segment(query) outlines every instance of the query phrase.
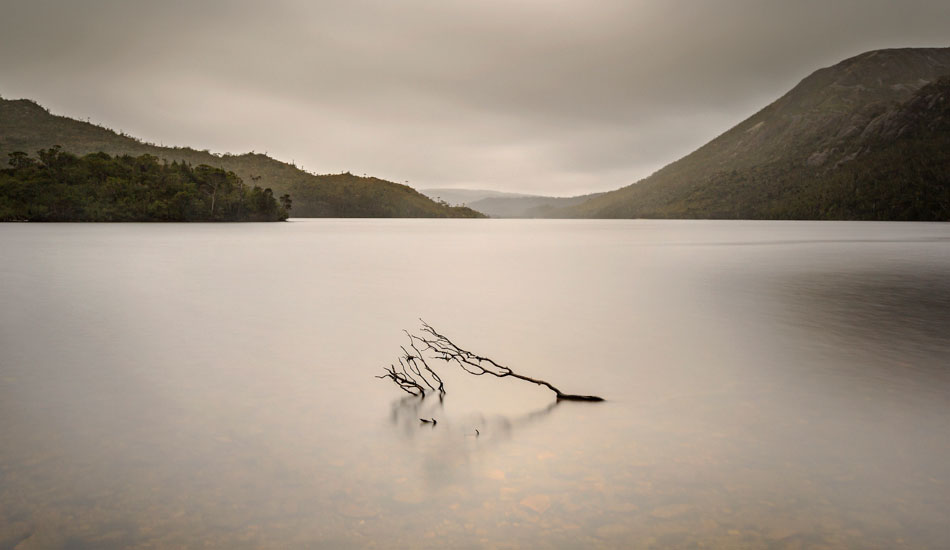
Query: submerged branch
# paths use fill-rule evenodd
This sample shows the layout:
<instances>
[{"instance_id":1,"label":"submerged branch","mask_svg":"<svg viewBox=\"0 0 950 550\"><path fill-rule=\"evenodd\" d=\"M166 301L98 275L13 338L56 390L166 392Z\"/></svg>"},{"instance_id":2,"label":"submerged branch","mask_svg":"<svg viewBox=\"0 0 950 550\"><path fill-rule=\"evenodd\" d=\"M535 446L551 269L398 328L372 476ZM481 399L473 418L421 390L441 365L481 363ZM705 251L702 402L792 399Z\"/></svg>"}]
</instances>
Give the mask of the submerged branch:
<instances>
[{"instance_id":1,"label":"submerged branch","mask_svg":"<svg viewBox=\"0 0 950 550\"><path fill-rule=\"evenodd\" d=\"M375 378L384 379L389 378L401 389L414 396L422 397L425 393L424 388L415 381L412 376L405 372L404 367L400 370L396 369L395 365L391 365L387 368L383 368L386 373Z\"/></svg>"},{"instance_id":2,"label":"submerged branch","mask_svg":"<svg viewBox=\"0 0 950 550\"><path fill-rule=\"evenodd\" d=\"M375 377L381 379L390 379L401 389L411 395L424 398L430 392L437 392L441 399L445 394L444 384L440 376L428 365L423 354L416 346L414 336L406 332L409 337L410 345L414 353L410 353L404 346L399 346L403 354L397 358L398 366L391 364L388 368L384 367L385 374Z\"/></svg>"},{"instance_id":3,"label":"submerged branch","mask_svg":"<svg viewBox=\"0 0 950 550\"><path fill-rule=\"evenodd\" d=\"M404 355L399 359L402 371L387 370L387 374L377 378L390 378L402 389L414 395L424 396L426 392L419 381L428 386L431 391L439 391L440 397L445 395L444 386L440 377L429 366L425 359L426 352L436 359L455 364L468 373L477 376L489 375L500 378L507 377L515 378L543 386L554 392L557 400L598 402L605 400L598 396L565 393L549 382L520 374L488 357L481 356L460 347L444 335L436 331L431 325L420 319L422 325L420 331L422 335L415 335L405 331L409 339L413 354L402 348ZM437 389L428 379L438 384Z\"/></svg>"}]
</instances>

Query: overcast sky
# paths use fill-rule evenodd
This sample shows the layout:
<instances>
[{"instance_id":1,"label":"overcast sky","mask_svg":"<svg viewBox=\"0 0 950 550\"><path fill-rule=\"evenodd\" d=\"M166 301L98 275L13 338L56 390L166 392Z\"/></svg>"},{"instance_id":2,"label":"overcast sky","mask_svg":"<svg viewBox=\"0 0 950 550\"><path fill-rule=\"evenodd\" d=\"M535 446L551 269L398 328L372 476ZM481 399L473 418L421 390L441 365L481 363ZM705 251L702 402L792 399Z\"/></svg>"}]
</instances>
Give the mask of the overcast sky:
<instances>
[{"instance_id":1,"label":"overcast sky","mask_svg":"<svg viewBox=\"0 0 950 550\"><path fill-rule=\"evenodd\" d=\"M465 187L565 195L607 190L629 184L686 154L771 102L814 70L871 49L911 46L950 46L950 3L946 0L621 0L271 0L267 1L3 0L0 18L0 96L33 99L61 115L92 120L151 142L236 153L260 151L318 173L350 171L426 187Z\"/></svg>"}]
</instances>

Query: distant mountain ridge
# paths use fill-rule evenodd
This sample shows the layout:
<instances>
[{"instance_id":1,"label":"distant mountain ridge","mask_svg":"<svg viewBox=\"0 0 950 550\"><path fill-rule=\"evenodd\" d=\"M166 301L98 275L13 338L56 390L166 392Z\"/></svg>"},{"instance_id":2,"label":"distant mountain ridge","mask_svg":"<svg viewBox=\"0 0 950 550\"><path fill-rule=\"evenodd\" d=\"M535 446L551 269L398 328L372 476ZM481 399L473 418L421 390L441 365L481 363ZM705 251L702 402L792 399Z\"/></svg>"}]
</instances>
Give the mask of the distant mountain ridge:
<instances>
[{"instance_id":1,"label":"distant mountain ridge","mask_svg":"<svg viewBox=\"0 0 950 550\"><path fill-rule=\"evenodd\" d=\"M541 218L548 217L549 213L561 208L565 208L579 204L600 194L592 194L569 197L558 197L473 189L450 189L426 189L419 191L436 200L440 200L455 205L467 206L494 218Z\"/></svg>"},{"instance_id":2,"label":"distant mountain ridge","mask_svg":"<svg viewBox=\"0 0 950 550\"><path fill-rule=\"evenodd\" d=\"M419 192L435 200L440 200L453 205L466 205L487 198L510 198L537 197L537 195L490 190L480 189L470 189L464 188L460 189L446 188L430 188L428 189L420 189Z\"/></svg>"},{"instance_id":3,"label":"distant mountain ridge","mask_svg":"<svg viewBox=\"0 0 950 550\"><path fill-rule=\"evenodd\" d=\"M195 166L203 164L234 172L248 184L271 188L275 195L289 194L293 200L292 217L482 217L480 213L465 207L457 208L439 204L408 186L372 177L361 177L348 173L341 174L315 175L288 164L258 153L218 155L189 148L157 146L94 124L55 115L31 100L0 100L0 163L5 164L9 153L20 150L34 156L38 150L60 145L64 151L79 155L100 152L116 155L138 156L149 154L168 161L183 161Z\"/></svg>"},{"instance_id":4,"label":"distant mountain ridge","mask_svg":"<svg viewBox=\"0 0 950 550\"><path fill-rule=\"evenodd\" d=\"M465 205L496 218L542 218L551 217L551 213L582 203L601 194L600 193L570 197L531 196L519 197L488 197Z\"/></svg>"},{"instance_id":5,"label":"distant mountain ridge","mask_svg":"<svg viewBox=\"0 0 950 550\"><path fill-rule=\"evenodd\" d=\"M944 117L950 67L950 48L912 48L870 51L811 74L781 98L702 147L639 182L551 213L553 217L631 218L780 218L813 219L950 219L950 205L947 201L950 172L950 160L947 156L948 126Z\"/></svg>"}]
</instances>

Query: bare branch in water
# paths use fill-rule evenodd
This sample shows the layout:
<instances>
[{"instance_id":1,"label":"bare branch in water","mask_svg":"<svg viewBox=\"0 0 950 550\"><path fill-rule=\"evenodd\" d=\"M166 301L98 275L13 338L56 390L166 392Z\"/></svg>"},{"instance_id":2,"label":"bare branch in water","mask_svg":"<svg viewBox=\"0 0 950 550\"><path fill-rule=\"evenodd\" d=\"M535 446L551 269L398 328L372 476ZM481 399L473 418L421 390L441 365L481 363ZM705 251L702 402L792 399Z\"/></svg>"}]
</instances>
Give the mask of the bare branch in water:
<instances>
[{"instance_id":1,"label":"bare branch in water","mask_svg":"<svg viewBox=\"0 0 950 550\"><path fill-rule=\"evenodd\" d=\"M426 392L419 380L431 390L439 392L441 398L446 393L441 378L429 366L425 359L425 353L429 353L432 358L439 359L449 363L454 363L468 373L476 376L491 375L499 378L512 377L546 387L555 393L557 400L603 402L602 397L590 395L581 395L565 393L547 381L526 376L515 372L510 368L490 359L461 348L420 318L422 324L421 335L415 335L406 331L413 354L402 348L404 354L400 359L401 371L396 371L394 366L386 374L377 378L390 378L402 389L414 395L424 396ZM437 389L427 378L438 384Z\"/></svg>"},{"instance_id":2,"label":"bare branch in water","mask_svg":"<svg viewBox=\"0 0 950 550\"><path fill-rule=\"evenodd\" d=\"M390 379L401 389L414 396L424 397L430 392L437 392L441 399L445 393L443 381L439 376L428 364L422 352L416 347L414 337L406 331L413 352L408 351L404 346L399 346L403 354L397 358L399 366L391 364L388 368L384 368L385 374L375 377L382 379Z\"/></svg>"},{"instance_id":3,"label":"bare branch in water","mask_svg":"<svg viewBox=\"0 0 950 550\"><path fill-rule=\"evenodd\" d=\"M420 397L425 396L425 389L419 383L415 381L410 374L406 373L402 362L401 363L401 369L397 369L395 365L391 365L387 368L383 368L386 374L375 377L381 379L390 379L401 389L412 395Z\"/></svg>"}]
</instances>

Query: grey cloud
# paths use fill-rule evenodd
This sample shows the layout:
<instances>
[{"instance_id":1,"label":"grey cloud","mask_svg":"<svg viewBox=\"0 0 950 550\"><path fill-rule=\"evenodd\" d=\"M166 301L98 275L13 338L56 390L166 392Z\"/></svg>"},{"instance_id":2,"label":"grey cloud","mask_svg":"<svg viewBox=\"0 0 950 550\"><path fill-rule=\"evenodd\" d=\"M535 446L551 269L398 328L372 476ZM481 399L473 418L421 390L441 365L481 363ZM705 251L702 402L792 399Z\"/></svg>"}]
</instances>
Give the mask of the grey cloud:
<instances>
[{"instance_id":1,"label":"grey cloud","mask_svg":"<svg viewBox=\"0 0 950 550\"><path fill-rule=\"evenodd\" d=\"M318 172L353 170L427 187L474 186L515 191L567 194L605 190L637 180L696 147L767 104L813 70L872 48L944 45L950 5L942 1L825 0L622 1L483 0L479 2L416 0L154 2L13 0L0 24L0 94L33 98L63 114L96 120L152 141L234 152L260 150Z\"/></svg>"}]
</instances>

